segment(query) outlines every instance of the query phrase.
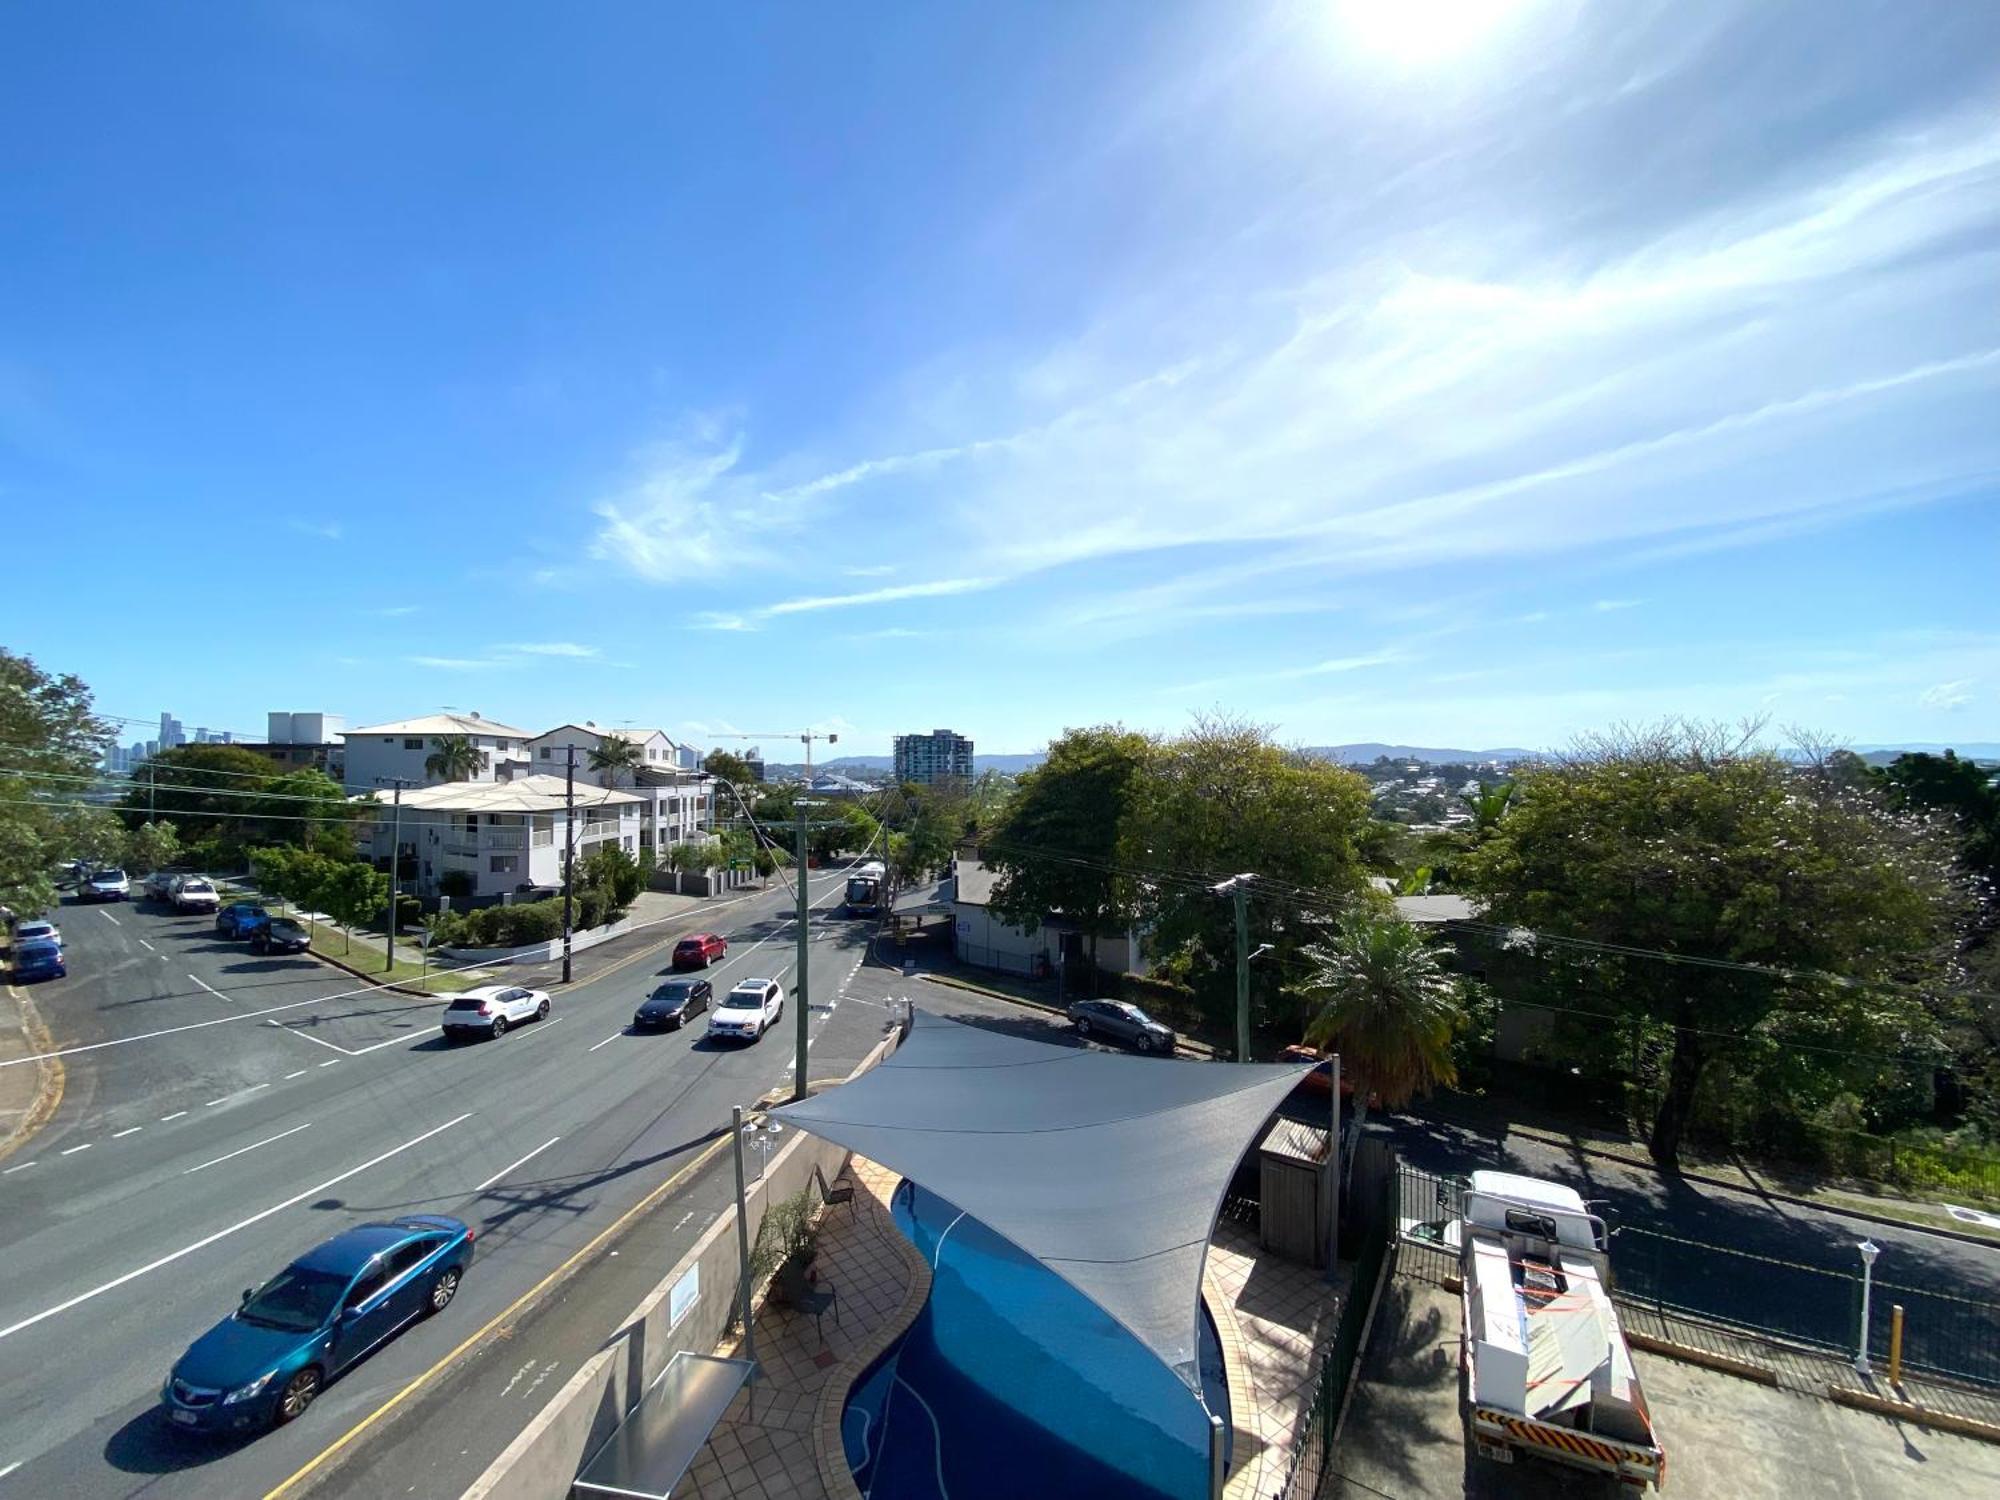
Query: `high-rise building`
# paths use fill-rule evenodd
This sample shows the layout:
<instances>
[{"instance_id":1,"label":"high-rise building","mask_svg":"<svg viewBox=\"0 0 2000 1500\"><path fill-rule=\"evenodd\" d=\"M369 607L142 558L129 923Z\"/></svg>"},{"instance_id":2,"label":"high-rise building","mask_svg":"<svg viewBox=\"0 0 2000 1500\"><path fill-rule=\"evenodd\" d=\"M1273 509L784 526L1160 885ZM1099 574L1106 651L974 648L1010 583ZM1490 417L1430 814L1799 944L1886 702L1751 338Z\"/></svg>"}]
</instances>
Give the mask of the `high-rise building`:
<instances>
[{"instance_id":1,"label":"high-rise building","mask_svg":"<svg viewBox=\"0 0 2000 1500\"><path fill-rule=\"evenodd\" d=\"M970 780L973 774L974 741L947 729L937 729L928 734L897 735L894 741L894 773L898 782L913 782L926 785L949 780Z\"/></svg>"},{"instance_id":2,"label":"high-rise building","mask_svg":"<svg viewBox=\"0 0 2000 1500\"><path fill-rule=\"evenodd\" d=\"M187 742L182 723L168 712L162 711L160 718L160 731L158 744L166 748L174 748Z\"/></svg>"}]
</instances>

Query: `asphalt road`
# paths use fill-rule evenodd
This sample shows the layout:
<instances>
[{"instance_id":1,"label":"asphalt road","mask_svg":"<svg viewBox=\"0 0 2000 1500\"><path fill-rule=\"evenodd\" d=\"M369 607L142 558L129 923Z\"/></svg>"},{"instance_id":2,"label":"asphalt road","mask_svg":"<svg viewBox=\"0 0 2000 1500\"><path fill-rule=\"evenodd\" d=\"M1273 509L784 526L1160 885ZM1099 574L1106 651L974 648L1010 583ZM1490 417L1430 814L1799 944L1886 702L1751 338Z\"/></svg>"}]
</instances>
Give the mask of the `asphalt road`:
<instances>
[{"instance_id":1,"label":"asphalt road","mask_svg":"<svg viewBox=\"0 0 2000 1500\"><path fill-rule=\"evenodd\" d=\"M790 1077L794 1010L756 1046L711 1047L699 1032L628 1034L631 1010L666 965L662 947L556 994L552 1018L492 1042L448 1045L435 1030L440 1003L377 991L308 958L255 959L240 945L214 941L208 920L135 905L67 907L61 912L72 976L37 990L69 1075L61 1110L0 1175L0 1496L260 1495L294 1473L690 1161L730 1114ZM253 1286L312 1244L357 1222L409 1212L453 1213L478 1227L478 1258L451 1310L407 1331L333 1384L302 1421L244 1444L190 1439L168 1429L157 1410L158 1387L179 1352ZM881 1009L838 1004L862 957L865 929L816 913L811 948L813 1056L856 1058L880 1031ZM732 950L712 974L720 988L748 974L776 976L794 991L795 927L778 888L661 929L661 939L709 925L729 936ZM385 1479L396 1475L395 1445L408 1442L415 1457L474 1428L448 1411L384 1432L372 1460ZM666 1256L707 1222L693 1213L656 1246ZM838 873L813 881L820 914L838 903ZM480 1427L495 1453L511 1433Z\"/></svg>"}]
</instances>

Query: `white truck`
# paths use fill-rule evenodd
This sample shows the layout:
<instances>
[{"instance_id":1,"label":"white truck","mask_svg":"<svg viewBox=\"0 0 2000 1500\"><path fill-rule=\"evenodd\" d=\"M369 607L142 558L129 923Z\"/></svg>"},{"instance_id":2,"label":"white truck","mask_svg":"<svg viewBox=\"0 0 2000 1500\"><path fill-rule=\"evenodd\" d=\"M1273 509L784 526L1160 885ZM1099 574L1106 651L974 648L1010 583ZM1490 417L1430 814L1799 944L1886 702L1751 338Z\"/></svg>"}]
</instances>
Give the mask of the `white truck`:
<instances>
[{"instance_id":1,"label":"white truck","mask_svg":"<svg viewBox=\"0 0 2000 1500\"><path fill-rule=\"evenodd\" d=\"M1477 1453L1504 1463L1522 1452L1614 1477L1633 1491L1665 1485L1665 1460L1607 1286L1609 1268L1605 1227L1571 1188L1515 1174L1478 1170L1462 1195L1458 1235L1462 1281L1464 1414Z\"/></svg>"}]
</instances>

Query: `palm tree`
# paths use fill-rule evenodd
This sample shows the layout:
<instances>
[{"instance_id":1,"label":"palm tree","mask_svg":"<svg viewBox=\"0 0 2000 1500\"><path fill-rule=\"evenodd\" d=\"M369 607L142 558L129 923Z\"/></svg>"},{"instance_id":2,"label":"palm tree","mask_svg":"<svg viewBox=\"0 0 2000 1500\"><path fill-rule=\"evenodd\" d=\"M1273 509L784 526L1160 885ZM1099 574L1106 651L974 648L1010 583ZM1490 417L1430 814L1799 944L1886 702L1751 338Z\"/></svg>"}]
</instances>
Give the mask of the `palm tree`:
<instances>
[{"instance_id":1,"label":"palm tree","mask_svg":"<svg viewBox=\"0 0 2000 1500\"><path fill-rule=\"evenodd\" d=\"M1303 954L1314 970L1302 993L1313 1010L1304 1033L1309 1044L1338 1051L1344 1072L1352 1079L1356 1139L1373 1096L1389 1109L1405 1105L1414 1095L1457 1081L1451 1043L1464 1022L1462 981L1444 968L1439 951L1417 927L1399 918L1352 911L1342 918L1329 941L1308 946Z\"/></svg>"},{"instance_id":2,"label":"palm tree","mask_svg":"<svg viewBox=\"0 0 2000 1500\"><path fill-rule=\"evenodd\" d=\"M1508 780L1483 786L1477 794L1462 794L1460 801L1473 815L1472 830L1476 839L1482 839L1495 828L1510 806L1515 786Z\"/></svg>"},{"instance_id":3,"label":"palm tree","mask_svg":"<svg viewBox=\"0 0 2000 1500\"><path fill-rule=\"evenodd\" d=\"M629 775L635 786L637 773L643 764L643 749L638 743L616 735L607 735L600 738L599 743L588 751L587 759L590 770L606 774L606 787L616 790L620 773Z\"/></svg>"},{"instance_id":4,"label":"palm tree","mask_svg":"<svg viewBox=\"0 0 2000 1500\"><path fill-rule=\"evenodd\" d=\"M424 763L426 774L445 782L470 781L483 767L485 758L466 735L452 735L439 738L437 747Z\"/></svg>"}]
</instances>

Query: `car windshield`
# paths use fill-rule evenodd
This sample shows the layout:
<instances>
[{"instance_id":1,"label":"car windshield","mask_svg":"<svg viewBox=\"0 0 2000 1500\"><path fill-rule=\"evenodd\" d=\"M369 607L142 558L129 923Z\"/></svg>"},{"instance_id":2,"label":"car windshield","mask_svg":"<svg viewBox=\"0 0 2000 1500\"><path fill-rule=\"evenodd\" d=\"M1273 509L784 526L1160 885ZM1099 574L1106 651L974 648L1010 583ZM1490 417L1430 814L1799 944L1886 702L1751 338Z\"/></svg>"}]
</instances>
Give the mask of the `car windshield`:
<instances>
[{"instance_id":1,"label":"car windshield","mask_svg":"<svg viewBox=\"0 0 2000 1500\"><path fill-rule=\"evenodd\" d=\"M666 983L658 987L654 993L653 999L671 1002L678 1002L694 992L694 985L684 983Z\"/></svg>"},{"instance_id":2,"label":"car windshield","mask_svg":"<svg viewBox=\"0 0 2000 1500\"><path fill-rule=\"evenodd\" d=\"M332 1314L350 1278L294 1265L282 1272L254 1294L235 1314L242 1321L288 1330L307 1332L320 1328Z\"/></svg>"},{"instance_id":3,"label":"car windshield","mask_svg":"<svg viewBox=\"0 0 2000 1500\"><path fill-rule=\"evenodd\" d=\"M31 942L24 942L21 947L21 954L24 959L45 958L53 956L60 951L54 942L46 939L41 939Z\"/></svg>"},{"instance_id":4,"label":"car windshield","mask_svg":"<svg viewBox=\"0 0 2000 1500\"><path fill-rule=\"evenodd\" d=\"M272 920L271 925L274 932L281 932L288 935L303 934L306 930L301 924L294 920L287 918L281 918Z\"/></svg>"},{"instance_id":5,"label":"car windshield","mask_svg":"<svg viewBox=\"0 0 2000 1500\"><path fill-rule=\"evenodd\" d=\"M733 990L724 997L722 1004L724 1008L760 1008L764 1002L764 996L762 990Z\"/></svg>"},{"instance_id":6,"label":"car windshield","mask_svg":"<svg viewBox=\"0 0 2000 1500\"><path fill-rule=\"evenodd\" d=\"M213 894L213 889L210 884L202 880L187 880L182 883L181 889L186 893Z\"/></svg>"},{"instance_id":7,"label":"car windshield","mask_svg":"<svg viewBox=\"0 0 2000 1500\"><path fill-rule=\"evenodd\" d=\"M1152 1019L1145 1012L1135 1005L1126 1004L1121 1007L1122 1011L1129 1020L1141 1024L1153 1024Z\"/></svg>"},{"instance_id":8,"label":"car windshield","mask_svg":"<svg viewBox=\"0 0 2000 1500\"><path fill-rule=\"evenodd\" d=\"M108 882L122 881L126 878L123 871L114 869L100 872L93 878L99 881Z\"/></svg>"}]
</instances>

